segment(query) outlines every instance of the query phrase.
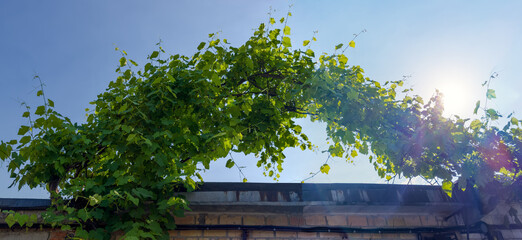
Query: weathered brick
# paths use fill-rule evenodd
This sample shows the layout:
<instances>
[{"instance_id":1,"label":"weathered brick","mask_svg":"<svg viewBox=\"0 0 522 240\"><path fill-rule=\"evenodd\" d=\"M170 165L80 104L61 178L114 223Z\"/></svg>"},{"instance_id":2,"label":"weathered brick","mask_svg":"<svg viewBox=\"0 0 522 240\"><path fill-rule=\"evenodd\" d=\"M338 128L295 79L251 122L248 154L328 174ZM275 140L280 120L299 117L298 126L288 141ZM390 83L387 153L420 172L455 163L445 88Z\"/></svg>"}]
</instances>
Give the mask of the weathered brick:
<instances>
[{"instance_id":1,"label":"weathered brick","mask_svg":"<svg viewBox=\"0 0 522 240\"><path fill-rule=\"evenodd\" d=\"M364 216L359 216L355 215L353 216L348 216L348 226L368 226L367 218Z\"/></svg>"},{"instance_id":2,"label":"weathered brick","mask_svg":"<svg viewBox=\"0 0 522 240\"><path fill-rule=\"evenodd\" d=\"M51 231L50 234L49 239L52 240L61 240L65 239L70 236L74 236L74 232L70 231L63 231L60 230L56 231Z\"/></svg>"},{"instance_id":3,"label":"weathered brick","mask_svg":"<svg viewBox=\"0 0 522 240\"><path fill-rule=\"evenodd\" d=\"M260 231L254 230L249 233L249 237L256 238L264 237L268 237L273 238L275 236L275 232L273 231Z\"/></svg>"},{"instance_id":4,"label":"weathered brick","mask_svg":"<svg viewBox=\"0 0 522 240\"><path fill-rule=\"evenodd\" d=\"M291 226L301 226L305 225L304 217L297 215L291 215L289 218L289 222Z\"/></svg>"},{"instance_id":5,"label":"weathered brick","mask_svg":"<svg viewBox=\"0 0 522 240\"><path fill-rule=\"evenodd\" d=\"M246 225L265 225L265 220L264 216L252 216L246 215L248 216L243 216L243 224Z\"/></svg>"},{"instance_id":6,"label":"weathered brick","mask_svg":"<svg viewBox=\"0 0 522 240\"><path fill-rule=\"evenodd\" d=\"M369 234L365 234L365 236L369 235L370 237L370 239L381 239L383 238L383 234L377 233L373 233Z\"/></svg>"},{"instance_id":7,"label":"weathered brick","mask_svg":"<svg viewBox=\"0 0 522 240\"><path fill-rule=\"evenodd\" d=\"M219 215L205 215L204 220L205 218L205 224L208 225L217 225L219 221Z\"/></svg>"},{"instance_id":8,"label":"weathered brick","mask_svg":"<svg viewBox=\"0 0 522 240\"><path fill-rule=\"evenodd\" d=\"M305 221L306 225L315 226L326 226L326 221L325 216L316 215L312 215L310 216L305 216Z\"/></svg>"},{"instance_id":9,"label":"weathered brick","mask_svg":"<svg viewBox=\"0 0 522 240\"><path fill-rule=\"evenodd\" d=\"M345 226L347 225L346 216L334 215L336 216L327 216L327 224L330 226Z\"/></svg>"},{"instance_id":10,"label":"weathered brick","mask_svg":"<svg viewBox=\"0 0 522 240\"><path fill-rule=\"evenodd\" d=\"M297 234L298 238L317 238L317 232L298 232Z\"/></svg>"},{"instance_id":11,"label":"weathered brick","mask_svg":"<svg viewBox=\"0 0 522 240\"><path fill-rule=\"evenodd\" d=\"M406 226L404 218L401 216L392 216L388 218L388 222L390 226L395 227L402 227Z\"/></svg>"},{"instance_id":12,"label":"weathered brick","mask_svg":"<svg viewBox=\"0 0 522 240\"><path fill-rule=\"evenodd\" d=\"M456 219L453 217L451 217L445 221L443 221L443 226L454 226L458 225Z\"/></svg>"},{"instance_id":13,"label":"weathered brick","mask_svg":"<svg viewBox=\"0 0 522 240\"><path fill-rule=\"evenodd\" d=\"M289 224L288 217L285 215L278 215L274 216L267 216L266 219L266 223L267 225L280 226L288 226Z\"/></svg>"},{"instance_id":14,"label":"weathered brick","mask_svg":"<svg viewBox=\"0 0 522 240\"><path fill-rule=\"evenodd\" d=\"M400 234L396 233L388 233L384 234L381 234L382 238L385 239L401 239L400 236Z\"/></svg>"},{"instance_id":15,"label":"weathered brick","mask_svg":"<svg viewBox=\"0 0 522 240\"><path fill-rule=\"evenodd\" d=\"M195 224L195 216L188 215L184 217L175 217L175 223L179 225L188 225Z\"/></svg>"},{"instance_id":16,"label":"weathered brick","mask_svg":"<svg viewBox=\"0 0 522 240\"><path fill-rule=\"evenodd\" d=\"M358 238L363 238L363 233L349 233L348 235L349 239Z\"/></svg>"},{"instance_id":17,"label":"weathered brick","mask_svg":"<svg viewBox=\"0 0 522 240\"><path fill-rule=\"evenodd\" d=\"M411 233L412 234L408 233L401 233L400 235L400 239L407 240L414 240L418 239L418 238L417 234Z\"/></svg>"},{"instance_id":18,"label":"weathered brick","mask_svg":"<svg viewBox=\"0 0 522 240\"><path fill-rule=\"evenodd\" d=\"M512 230L501 230L501 233L504 239L507 239L514 238L514 234ZM465 237L465 234L462 235Z\"/></svg>"},{"instance_id":19,"label":"weathered brick","mask_svg":"<svg viewBox=\"0 0 522 240\"><path fill-rule=\"evenodd\" d=\"M219 218L219 224L224 225L238 225L242 224L242 217L239 215L221 215Z\"/></svg>"},{"instance_id":20,"label":"weathered brick","mask_svg":"<svg viewBox=\"0 0 522 240\"><path fill-rule=\"evenodd\" d=\"M427 216L420 216L421 222L422 225L425 226L437 226L437 222L435 217L430 215L425 215Z\"/></svg>"},{"instance_id":21,"label":"weathered brick","mask_svg":"<svg viewBox=\"0 0 522 240\"><path fill-rule=\"evenodd\" d=\"M513 236L516 238L522 239L522 229L513 229L512 232L513 232Z\"/></svg>"},{"instance_id":22,"label":"weathered brick","mask_svg":"<svg viewBox=\"0 0 522 240\"><path fill-rule=\"evenodd\" d=\"M327 232L320 232L319 235L320 238L324 238L337 239L342 239L342 235L341 233Z\"/></svg>"},{"instance_id":23,"label":"weathered brick","mask_svg":"<svg viewBox=\"0 0 522 240\"><path fill-rule=\"evenodd\" d=\"M168 233L169 231L169 236L174 237L179 235L179 230L169 230Z\"/></svg>"},{"instance_id":24,"label":"weathered brick","mask_svg":"<svg viewBox=\"0 0 522 240\"><path fill-rule=\"evenodd\" d=\"M404 216L404 221L406 225L406 226L410 227L417 226L422 226L419 216Z\"/></svg>"},{"instance_id":25,"label":"weathered brick","mask_svg":"<svg viewBox=\"0 0 522 240\"><path fill-rule=\"evenodd\" d=\"M179 232L179 236L202 236L202 232L204 231L201 230L180 230Z\"/></svg>"},{"instance_id":26,"label":"weathered brick","mask_svg":"<svg viewBox=\"0 0 522 240\"><path fill-rule=\"evenodd\" d=\"M297 232L278 231L276 231L276 238L296 238L297 236Z\"/></svg>"},{"instance_id":27,"label":"weathered brick","mask_svg":"<svg viewBox=\"0 0 522 240\"><path fill-rule=\"evenodd\" d=\"M241 237L243 233L243 231L239 230L227 230L228 237Z\"/></svg>"},{"instance_id":28,"label":"weathered brick","mask_svg":"<svg viewBox=\"0 0 522 240\"><path fill-rule=\"evenodd\" d=\"M482 234L478 233L470 233L469 235L469 239L472 240L477 240L486 239L484 238L483 238ZM517 238L516 235L515 238Z\"/></svg>"},{"instance_id":29,"label":"weathered brick","mask_svg":"<svg viewBox=\"0 0 522 240\"><path fill-rule=\"evenodd\" d=\"M204 230L203 232L203 236L208 237L222 237L227 236L227 234L226 230Z\"/></svg>"},{"instance_id":30,"label":"weathered brick","mask_svg":"<svg viewBox=\"0 0 522 240\"><path fill-rule=\"evenodd\" d=\"M367 216L368 226L375 227L382 227L387 226L387 222L385 217L381 216L369 216L368 218Z\"/></svg>"}]
</instances>

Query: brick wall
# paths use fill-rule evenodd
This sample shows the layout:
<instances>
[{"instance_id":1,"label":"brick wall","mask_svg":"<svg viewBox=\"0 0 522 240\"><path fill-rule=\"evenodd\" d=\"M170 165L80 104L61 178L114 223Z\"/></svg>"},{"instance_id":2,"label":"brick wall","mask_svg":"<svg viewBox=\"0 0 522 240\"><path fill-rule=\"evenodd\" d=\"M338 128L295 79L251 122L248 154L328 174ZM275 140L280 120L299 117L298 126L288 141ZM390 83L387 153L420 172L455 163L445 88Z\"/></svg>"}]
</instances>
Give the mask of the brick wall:
<instances>
[{"instance_id":1,"label":"brick wall","mask_svg":"<svg viewBox=\"0 0 522 240\"><path fill-rule=\"evenodd\" d=\"M199 191L185 194L191 205L192 212L187 212L185 217L175 218L176 230L170 231L171 239L188 240L206 240L247 239L251 240L292 239L394 239L401 240L428 239L488 239L487 235L481 233L481 228L476 225L465 227L471 220L467 212L477 212L477 206L472 205L472 201L461 200L457 197L449 198L440 188L429 186L409 186L362 184L262 184L206 183ZM515 218L508 219L508 227L503 226L505 215L511 207L515 208L518 218L522 219L522 209L520 205L500 206L481 219L486 225L490 239L522 239L522 226L518 226ZM49 229L9 229L0 227L0 239L69 239L72 233ZM120 235L114 234L114 239L119 239ZM0 217L0 226L3 221Z\"/></svg>"},{"instance_id":2,"label":"brick wall","mask_svg":"<svg viewBox=\"0 0 522 240\"><path fill-rule=\"evenodd\" d=\"M284 239L418 239L417 233L401 232L394 232L390 229L423 227L428 228L442 228L456 225L454 220L445 221L440 217L428 215L421 216L417 215L348 215L342 214L320 215L270 214L261 215L257 214L223 214L193 213L181 218L177 218L176 222L180 228L202 226L200 230L179 230L171 231L172 239L186 240L193 239L205 240L216 239L249 239L253 240ZM237 225L244 228L240 230L228 229L220 229L221 226ZM377 229L388 229L388 232L379 233ZM255 226L266 226L263 230L255 229ZM301 228L300 232L291 229ZM342 232L342 229L349 229L351 230ZM330 226L333 230L328 232Z\"/></svg>"}]
</instances>

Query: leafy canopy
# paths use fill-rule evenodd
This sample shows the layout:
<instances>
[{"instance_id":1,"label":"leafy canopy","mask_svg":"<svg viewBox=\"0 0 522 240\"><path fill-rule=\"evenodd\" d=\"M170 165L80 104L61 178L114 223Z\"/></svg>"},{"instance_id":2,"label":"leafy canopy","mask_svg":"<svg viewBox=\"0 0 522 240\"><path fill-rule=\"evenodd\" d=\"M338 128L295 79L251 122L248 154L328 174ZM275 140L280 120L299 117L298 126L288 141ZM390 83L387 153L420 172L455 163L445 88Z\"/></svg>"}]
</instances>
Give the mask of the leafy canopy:
<instances>
[{"instance_id":1,"label":"leafy canopy","mask_svg":"<svg viewBox=\"0 0 522 240\"><path fill-rule=\"evenodd\" d=\"M489 125L500 116L495 110L487 109L483 120L451 119L442 116L442 101L439 93L425 103L417 96L397 97L403 83L399 81L380 83L365 77L362 67L347 65L348 58L343 54L348 47L355 47L355 42L351 40L343 50L343 44L336 45L334 54L317 55L310 47L315 37L302 43L304 49L294 48L290 36L290 26L276 27L274 18L267 24L261 24L250 39L238 48L210 33L208 42L202 42L193 56L169 55L160 47L148 57L149 62L136 71L137 64L123 51L117 70L119 75L95 101L85 123L74 123L54 110L54 103L43 96L43 89L37 93L44 101L43 105L23 113L29 124L21 126L18 133L20 139L0 143L0 158L9 162L8 169L16 185L34 187L45 185L52 196L53 205L44 216L47 222L69 228L65 222L79 224L75 233L81 238L108 239L113 232L122 230L128 238L167 238L169 229L174 228L174 216L181 216L188 208L183 196L174 193L184 190L193 191L202 180L198 172L198 163L208 169L211 161L227 157L231 151L258 156L257 166L263 168L270 177L279 178L286 148L311 149L312 143L294 120L307 117L327 124L327 134L332 140L328 150L330 155L349 159L361 154L369 155L380 176L389 179L395 176L435 178L444 180L443 187L450 193L453 179L458 177L460 182L471 181L481 186L502 176L505 182L513 182L520 176L521 132L518 119L513 118L503 130ZM495 98L495 91L487 91L487 98ZM320 170L326 173L331 169L326 163ZM235 163L230 159L226 165L231 168Z\"/></svg>"}]
</instances>

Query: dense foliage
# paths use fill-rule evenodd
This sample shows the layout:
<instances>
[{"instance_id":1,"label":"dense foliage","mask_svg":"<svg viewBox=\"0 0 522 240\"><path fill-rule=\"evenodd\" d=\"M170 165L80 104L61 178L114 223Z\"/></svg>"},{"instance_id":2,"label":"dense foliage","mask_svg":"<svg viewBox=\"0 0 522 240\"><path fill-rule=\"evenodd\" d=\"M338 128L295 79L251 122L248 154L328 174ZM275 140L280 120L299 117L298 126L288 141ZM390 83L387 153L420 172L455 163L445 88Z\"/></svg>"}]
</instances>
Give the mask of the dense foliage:
<instances>
[{"instance_id":1,"label":"dense foliage","mask_svg":"<svg viewBox=\"0 0 522 240\"><path fill-rule=\"evenodd\" d=\"M174 226L174 216L180 216L188 208L183 196L173 194L181 189L194 190L201 179L197 170L198 163L208 169L211 161L226 157L231 151L258 156L258 165L271 177L277 178L282 170L285 148L299 147L304 150L313 146L294 119L306 118L327 123L327 132L330 140L329 155L349 159L361 154L368 154L380 176L390 179L394 176L436 178L443 180L443 187L450 193L452 181L458 178L459 183L472 183L478 187L497 180L508 183L516 182L521 173L519 162L521 156L522 134L518 120L513 117L503 130L489 125L501 116L494 110L487 108L485 117L475 120L442 117L442 97L438 94L425 103L416 95L397 99L397 91L401 91L402 81L382 83L365 78L360 66L347 66L346 48L356 46L353 41L335 47L335 53L317 56L309 46L316 38L302 42L303 49L291 47L290 29L282 18L283 29L273 28L276 20L272 19L268 25L261 24L250 39L237 48L211 34L209 42L202 42L193 56L167 55L161 47L147 58L151 61L138 70L135 62L129 59L123 50L117 79L94 101L85 123L74 123L54 110L54 103L43 96L43 89L36 94L44 99L45 104L22 114L30 123L19 128L20 139L0 143L0 158L6 161L15 185L34 187L45 185L52 196L53 205L44 216L47 222L69 228L64 223L78 224L77 235L84 238L108 239L111 233L122 230L128 238L164 238ZM494 98L494 92L488 91L488 98ZM234 166L234 161L228 160L227 167ZM327 173L329 168L325 164L321 169Z\"/></svg>"}]
</instances>

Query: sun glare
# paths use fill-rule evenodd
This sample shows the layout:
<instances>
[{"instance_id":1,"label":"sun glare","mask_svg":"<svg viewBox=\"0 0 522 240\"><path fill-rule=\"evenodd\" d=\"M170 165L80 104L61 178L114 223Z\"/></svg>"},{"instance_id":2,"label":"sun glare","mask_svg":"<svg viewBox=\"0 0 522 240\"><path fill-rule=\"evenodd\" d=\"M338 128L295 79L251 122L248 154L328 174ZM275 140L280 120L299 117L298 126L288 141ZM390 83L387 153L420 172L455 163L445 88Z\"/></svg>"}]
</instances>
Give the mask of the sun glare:
<instances>
[{"instance_id":1,"label":"sun glare","mask_svg":"<svg viewBox=\"0 0 522 240\"><path fill-rule=\"evenodd\" d=\"M461 81L446 81L437 87L443 95L444 109L444 115L448 117L450 116L457 115L463 117L470 115L473 109L474 99L470 93L469 87Z\"/></svg>"}]
</instances>

